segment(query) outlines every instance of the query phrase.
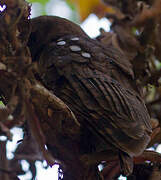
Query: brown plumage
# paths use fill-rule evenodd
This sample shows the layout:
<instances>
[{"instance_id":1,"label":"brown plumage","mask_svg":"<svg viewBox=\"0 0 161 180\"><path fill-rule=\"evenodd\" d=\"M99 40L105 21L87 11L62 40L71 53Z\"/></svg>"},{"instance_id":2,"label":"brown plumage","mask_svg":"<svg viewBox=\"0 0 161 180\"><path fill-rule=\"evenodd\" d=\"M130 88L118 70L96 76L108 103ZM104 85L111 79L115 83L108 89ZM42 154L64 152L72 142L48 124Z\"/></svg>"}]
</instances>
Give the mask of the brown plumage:
<instances>
[{"instance_id":1,"label":"brown plumage","mask_svg":"<svg viewBox=\"0 0 161 180\"><path fill-rule=\"evenodd\" d=\"M31 20L32 28L31 36L28 44L31 50L33 60L39 61L40 75L43 82L46 87L51 90L69 106L76 116L81 125L82 133L82 143L85 148L82 148L82 153L98 152L114 147L115 149L119 149L123 163L124 172L128 174L132 167L126 167L126 160L131 157L141 154L146 147L150 140L149 134L151 131L150 120L149 115L135 83L134 76L131 63L122 54L112 47L106 48L99 42L90 38L82 31L78 25L64 19L57 17L44 16ZM87 134L89 138L84 138Z\"/></svg>"}]
</instances>

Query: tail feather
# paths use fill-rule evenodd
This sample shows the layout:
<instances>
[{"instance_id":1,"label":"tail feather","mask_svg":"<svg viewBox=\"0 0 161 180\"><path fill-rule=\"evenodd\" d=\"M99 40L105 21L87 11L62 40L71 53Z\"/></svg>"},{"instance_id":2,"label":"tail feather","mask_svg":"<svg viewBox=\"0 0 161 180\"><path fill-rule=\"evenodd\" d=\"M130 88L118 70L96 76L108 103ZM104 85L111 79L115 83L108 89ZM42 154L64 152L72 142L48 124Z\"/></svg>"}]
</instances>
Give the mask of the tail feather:
<instances>
[{"instance_id":1,"label":"tail feather","mask_svg":"<svg viewBox=\"0 0 161 180\"><path fill-rule=\"evenodd\" d=\"M122 175L129 176L131 173L132 175L133 169L133 158L128 155L127 153L120 151L119 156L120 160L120 164Z\"/></svg>"}]
</instances>

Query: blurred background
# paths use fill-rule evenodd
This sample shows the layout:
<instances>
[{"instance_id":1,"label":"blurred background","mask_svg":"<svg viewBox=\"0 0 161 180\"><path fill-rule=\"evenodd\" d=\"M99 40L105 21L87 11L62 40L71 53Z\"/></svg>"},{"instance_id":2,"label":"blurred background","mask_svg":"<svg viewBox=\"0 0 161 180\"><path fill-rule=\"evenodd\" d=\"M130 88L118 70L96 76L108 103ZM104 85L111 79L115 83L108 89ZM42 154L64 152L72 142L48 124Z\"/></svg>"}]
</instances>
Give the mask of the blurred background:
<instances>
[{"instance_id":1,"label":"blurred background","mask_svg":"<svg viewBox=\"0 0 161 180\"><path fill-rule=\"evenodd\" d=\"M99 9L95 15L95 8L97 8L101 5L100 0L93 0L95 1L89 0L90 1L80 0L27 0L32 3L31 9L32 8L31 14L31 18L36 17L42 15L53 15L61 17L66 18L76 23L81 25L81 26L88 35L92 37L96 37L99 33L99 28L104 28L105 30L109 30L109 22L106 18L102 18L100 17L104 15L99 15L99 10L100 12L105 11L105 10L101 8Z\"/></svg>"}]
</instances>

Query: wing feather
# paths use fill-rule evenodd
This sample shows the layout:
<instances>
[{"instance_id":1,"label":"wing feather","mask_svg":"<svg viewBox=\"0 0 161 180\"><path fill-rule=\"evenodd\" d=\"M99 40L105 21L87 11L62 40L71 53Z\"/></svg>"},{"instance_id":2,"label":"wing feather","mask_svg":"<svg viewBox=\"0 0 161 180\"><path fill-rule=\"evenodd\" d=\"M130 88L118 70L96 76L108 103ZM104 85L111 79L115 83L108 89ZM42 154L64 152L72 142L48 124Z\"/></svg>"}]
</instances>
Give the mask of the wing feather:
<instances>
[{"instance_id":1,"label":"wing feather","mask_svg":"<svg viewBox=\"0 0 161 180\"><path fill-rule=\"evenodd\" d=\"M80 52L71 52L68 46L58 48L56 43L53 42L46 51L40 58L40 62L42 69L44 68L43 64L49 64L49 67L46 67L47 69L53 66L57 73L53 72L53 75L57 74L58 76L55 81L59 81L60 77L63 77L64 81L57 86L55 85L54 93L64 101L69 106L83 126L87 126L91 131L101 139L99 142L110 143L131 155L138 155L145 149L150 140L148 133L151 131L150 120L147 110L142 100L136 92L136 94L126 88L116 80L110 77L108 73L104 73L105 69L101 70L102 66L98 67L103 59L99 60L99 56L93 57L98 59L99 64L95 67L96 59L91 58L90 60L82 57ZM45 80L47 85L47 79L51 79L52 73L48 74L48 71L45 72ZM107 68L107 72L110 68L110 65L106 62ZM67 44L72 44L67 40L65 40ZM93 51L90 52L93 56ZM63 52L61 55L61 49ZM46 60L50 63L44 61Z\"/></svg>"},{"instance_id":2,"label":"wing feather","mask_svg":"<svg viewBox=\"0 0 161 180\"><path fill-rule=\"evenodd\" d=\"M96 84L104 84L105 88L101 90L102 87L99 85L99 88L91 84L91 79L89 82L89 78L84 78L74 75L74 76L78 78L73 79L73 76L69 77L68 79L74 92L79 96L82 104L86 109L88 113L80 120L84 122L84 121L90 123L90 126L93 127L92 124L96 127L97 134L101 134L101 138L103 136L106 141L111 143L116 146L128 153L133 154L138 154L142 152L145 148L150 140L149 136L147 133L148 129L150 132L150 124L146 123L150 120L149 119L148 113L141 100L140 102L134 95L130 94L124 89L117 84L113 83L110 78L105 78L105 80L98 78L93 78ZM77 116L80 116L83 111L79 110L80 114ZM75 99L75 102L71 107L76 103L77 99Z\"/></svg>"}]
</instances>

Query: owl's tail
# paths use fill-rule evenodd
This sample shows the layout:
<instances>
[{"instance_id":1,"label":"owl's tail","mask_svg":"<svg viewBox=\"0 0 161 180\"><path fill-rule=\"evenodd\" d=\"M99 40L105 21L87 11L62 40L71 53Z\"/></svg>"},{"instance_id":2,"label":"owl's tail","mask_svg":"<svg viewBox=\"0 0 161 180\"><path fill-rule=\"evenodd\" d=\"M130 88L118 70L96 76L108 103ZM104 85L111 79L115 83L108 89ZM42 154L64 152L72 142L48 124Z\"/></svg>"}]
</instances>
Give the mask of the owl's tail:
<instances>
[{"instance_id":1,"label":"owl's tail","mask_svg":"<svg viewBox=\"0 0 161 180\"><path fill-rule=\"evenodd\" d=\"M133 158L128 155L127 153L121 151L119 152L120 164L122 175L128 176L128 175L132 174L133 170Z\"/></svg>"}]
</instances>

